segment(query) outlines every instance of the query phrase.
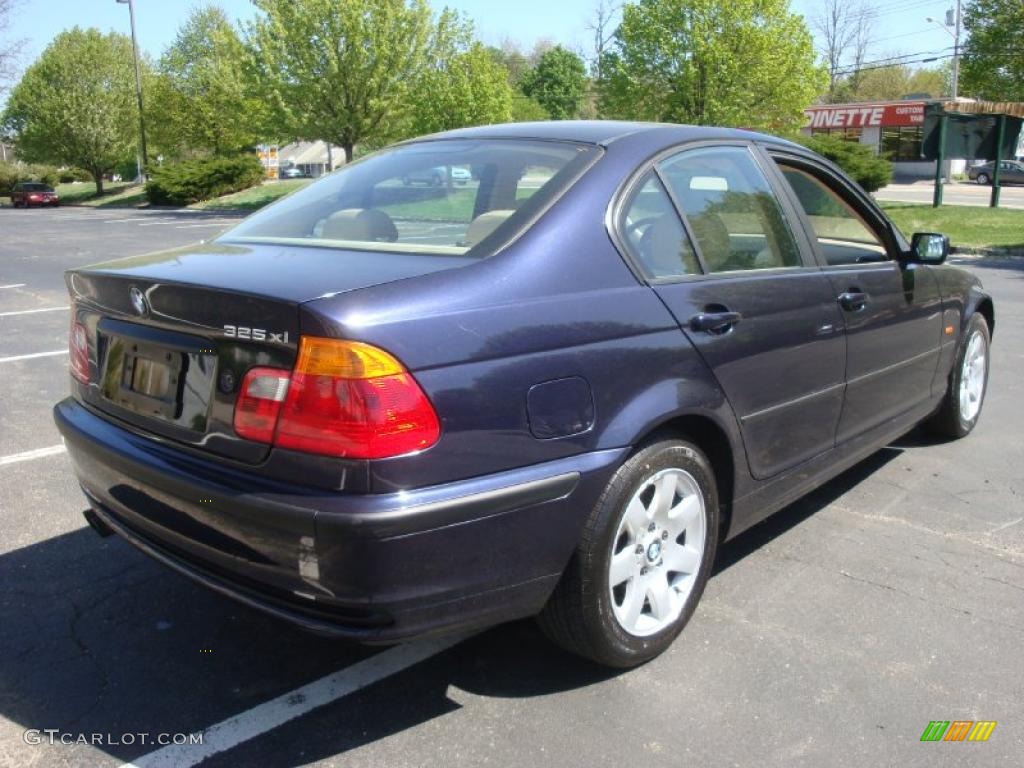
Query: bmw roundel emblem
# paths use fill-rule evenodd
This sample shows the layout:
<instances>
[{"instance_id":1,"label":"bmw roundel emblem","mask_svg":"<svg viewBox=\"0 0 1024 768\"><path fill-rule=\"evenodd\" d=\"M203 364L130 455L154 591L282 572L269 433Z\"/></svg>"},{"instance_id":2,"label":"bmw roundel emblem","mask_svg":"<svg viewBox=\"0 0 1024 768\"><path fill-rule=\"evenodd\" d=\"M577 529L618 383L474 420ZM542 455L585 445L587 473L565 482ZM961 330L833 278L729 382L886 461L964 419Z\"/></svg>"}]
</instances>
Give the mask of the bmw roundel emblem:
<instances>
[{"instance_id":1,"label":"bmw roundel emblem","mask_svg":"<svg viewBox=\"0 0 1024 768\"><path fill-rule=\"evenodd\" d=\"M148 310L148 304L145 296L141 290L134 286L132 286L130 290L130 298L132 306L136 313L140 315L145 315Z\"/></svg>"}]
</instances>

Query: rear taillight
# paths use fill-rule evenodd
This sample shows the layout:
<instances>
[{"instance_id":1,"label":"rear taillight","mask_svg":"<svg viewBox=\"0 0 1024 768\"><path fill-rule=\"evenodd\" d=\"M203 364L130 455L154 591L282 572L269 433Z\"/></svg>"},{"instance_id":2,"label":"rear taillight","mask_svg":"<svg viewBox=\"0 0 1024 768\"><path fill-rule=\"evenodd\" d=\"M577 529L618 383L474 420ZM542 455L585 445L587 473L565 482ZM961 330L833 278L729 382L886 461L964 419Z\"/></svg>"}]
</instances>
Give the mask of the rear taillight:
<instances>
[{"instance_id":1,"label":"rear taillight","mask_svg":"<svg viewBox=\"0 0 1024 768\"><path fill-rule=\"evenodd\" d=\"M88 340L85 326L81 323L72 321L69 337L70 370L75 379L87 385L90 381L90 372L88 352Z\"/></svg>"},{"instance_id":2,"label":"rear taillight","mask_svg":"<svg viewBox=\"0 0 1024 768\"><path fill-rule=\"evenodd\" d=\"M440 427L435 411L416 381L395 358L383 350L364 343L302 336L295 369L290 372L278 369L258 368L247 372L235 412L235 428L240 436L298 451L350 458L377 459L401 455L431 447L439 437Z\"/></svg>"},{"instance_id":3,"label":"rear taillight","mask_svg":"<svg viewBox=\"0 0 1024 768\"><path fill-rule=\"evenodd\" d=\"M288 389L289 381L289 371L271 368L253 368L248 371L243 381L240 395L236 403L234 418L234 427L237 434L241 437L259 442L272 443L278 417Z\"/></svg>"}]
</instances>

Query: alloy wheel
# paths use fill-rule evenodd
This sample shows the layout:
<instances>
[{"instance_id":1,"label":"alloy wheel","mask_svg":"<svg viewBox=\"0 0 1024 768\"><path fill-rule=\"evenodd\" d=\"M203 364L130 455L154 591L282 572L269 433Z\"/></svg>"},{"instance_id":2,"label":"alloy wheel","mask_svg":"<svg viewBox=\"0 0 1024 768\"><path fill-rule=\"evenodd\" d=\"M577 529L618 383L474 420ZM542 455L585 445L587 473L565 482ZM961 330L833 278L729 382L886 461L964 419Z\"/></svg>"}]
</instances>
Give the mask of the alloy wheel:
<instances>
[{"instance_id":1,"label":"alloy wheel","mask_svg":"<svg viewBox=\"0 0 1024 768\"><path fill-rule=\"evenodd\" d=\"M613 541L608 574L608 584L614 616L622 629L634 636L651 636L676 622L696 581L703 557L707 527L704 497L696 480L690 473L677 467L658 472L640 484L625 508Z\"/></svg>"},{"instance_id":2,"label":"alloy wheel","mask_svg":"<svg viewBox=\"0 0 1024 768\"><path fill-rule=\"evenodd\" d=\"M959 399L960 417L965 422L971 422L976 418L980 410L985 389L985 382L987 370L986 360L987 352L985 339L982 333L975 331L969 339L962 365L960 380Z\"/></svg>"}]
</instances>

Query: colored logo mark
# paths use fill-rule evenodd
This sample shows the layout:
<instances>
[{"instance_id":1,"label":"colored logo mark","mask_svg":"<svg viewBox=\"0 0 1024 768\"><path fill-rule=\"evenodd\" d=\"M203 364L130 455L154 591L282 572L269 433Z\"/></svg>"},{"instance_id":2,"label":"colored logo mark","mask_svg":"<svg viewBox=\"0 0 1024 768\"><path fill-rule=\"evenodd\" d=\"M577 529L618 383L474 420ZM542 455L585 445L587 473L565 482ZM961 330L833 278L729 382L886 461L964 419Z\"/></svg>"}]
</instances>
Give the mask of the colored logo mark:
<instances>
[{"instance_id":1,"label":"colored logo mark","mask_svg":"<svg viewBox=\"0 0 1024 768\"><path fill-rule=\"evenodd\" d=\"M995 721L929 721L919 741L987 741L998 723Z\"/></svg>"}]
</instances>

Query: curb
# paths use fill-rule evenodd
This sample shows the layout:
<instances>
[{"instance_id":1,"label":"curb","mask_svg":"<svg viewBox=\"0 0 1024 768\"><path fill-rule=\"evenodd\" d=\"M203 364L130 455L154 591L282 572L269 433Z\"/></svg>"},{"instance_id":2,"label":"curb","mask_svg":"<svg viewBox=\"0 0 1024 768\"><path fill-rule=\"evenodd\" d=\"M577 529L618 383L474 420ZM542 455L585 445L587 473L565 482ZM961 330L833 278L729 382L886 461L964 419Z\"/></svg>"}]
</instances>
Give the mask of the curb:
<instances>
[{"instance_id":1,"label":"curb","mask_svg":"<svg viewBox=\"0 0 1024 768\"><path fill-rule=\"evenodd\" d=\"M951 255L963 258L984 259L1024 259L1024 248L1018 247L997 247L985 248L963 247L952 246L950 250Z\"/></svg>"}]
</instances>

